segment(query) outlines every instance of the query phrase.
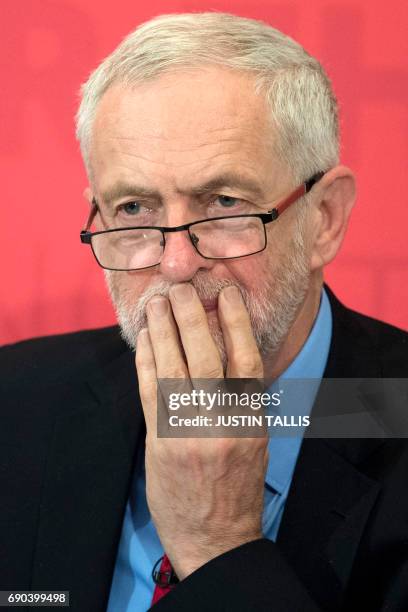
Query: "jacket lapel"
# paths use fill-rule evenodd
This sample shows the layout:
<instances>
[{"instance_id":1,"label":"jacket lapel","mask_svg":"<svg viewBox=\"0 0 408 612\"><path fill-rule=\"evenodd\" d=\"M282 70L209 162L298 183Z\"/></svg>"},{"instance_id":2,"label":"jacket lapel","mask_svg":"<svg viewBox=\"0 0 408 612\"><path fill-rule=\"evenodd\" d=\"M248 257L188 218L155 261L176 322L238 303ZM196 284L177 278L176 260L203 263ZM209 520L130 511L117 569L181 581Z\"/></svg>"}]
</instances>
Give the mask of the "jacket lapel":
<instances>
[{"instance_id":1,"label":"jacket lapel","mask_svg":"<svg viewBox=\"0 0 408 612\"><path fill-rule=\"evenodd\" d=\"M302 581L306 584L312 595L323 609L335 609L341 605L343 595L349 578L359 542L369 514L379 492L379 485L361 473L335 450L323 440L305 439L303 444L279 532L278 541L279 546Z\"/></svg>"},{"instance_id":2,"label":"jacket lapel","mask_svg":"<svg viewBox=\"0 0 408 612\"><path fill-rule=\"evenodd\" d=\"M369 515L380 489L380 485L360 471L358 466L376 449L384 443L382 439L305 439L302 445L278 536L278 544L301 579L308 587L316 600L324 609L340 609L360 540ZM352 314L335 297L329 288L325 287L330 300L333 316L333 335L324 378L366 378L380 376L374 348L359 330ZM318 408L321 414L318 395L314 409Z\"/></svg>"},{"instance_id":3,"label":"jacket lapel","mask_svg":"<svg viewBox=\"0 0 408 612\"><path fill-rule=\"evenodd\" d=\"M133 353L126 351L87 382L65 390L73 410L56 418L53 439L48 458L38 523L38 536L33 568L32 589L71 590L71 610L105 610L121 531L123 516L129 492L136 449L144 440L144 422L138 395Z\"/></svg>"}]
</instances>

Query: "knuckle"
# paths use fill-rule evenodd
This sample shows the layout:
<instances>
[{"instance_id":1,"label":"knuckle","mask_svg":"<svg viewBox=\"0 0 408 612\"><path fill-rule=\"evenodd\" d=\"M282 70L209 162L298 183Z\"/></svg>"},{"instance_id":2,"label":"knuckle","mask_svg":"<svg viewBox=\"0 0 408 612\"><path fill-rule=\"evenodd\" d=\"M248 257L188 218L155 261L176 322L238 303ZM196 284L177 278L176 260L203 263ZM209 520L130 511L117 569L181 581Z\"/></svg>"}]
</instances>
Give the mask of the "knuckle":
<instances>
[{"instance_id":1,"label":"knuckle","mask_svg":"<svg viewBox=\"0 0 408 612\"><path fill-rule=\"evenodd\" d=\"M139 371L152 371L154 368L154 361L149 359L147 359L143 356L141 352L136 352L135 360L136 370Z\"/></svg>"},{"instance_id":2,"label":"knuckle","mask_svg":"<svg viewBox=\"0 0 408 612\"><path fill-rule=\"evenodd\" d=\"M141 385L139 389L141 400L143 404L149 404L152 402L156 402L157 398L157 386L155 382L153 383L145 383Z\"/></svg>"},{"instance_id":3,"label":"knuckle","mask_svg":"<svg viewBox=\"0 0 408 612\"><path fill-rule=\"evenodd\" d=\"M177 365L173 366L172 368L170 364L166 366L158 369L158 378L163 379L182 379L186 377L185 369L181 366Z\"/></svg>"},{"instance_id":4,"label":"knuckle","mask_svg":"<svg viewBox=\"0 0 408 612\"><path fill-rule=\"evenodd\" d=\"M179 470L187 470L194 473L194 472L198 473L203 467L203 456L198 445L196 443L195 439L186 438L182 440L178 440L180 443L173 447L170 455L168 451L163 459L168 466L169 462L169 455L171 460L172 465Z\"/></svg>"},{"instance_id":5,"label":"knuckle","mask_svg":"<svg viewBox=\"0 0 408 612\"><path fill-rule=\"evenodd\" d=\"M190 311L185 313L183 317L182 323L188 328L194 331L202 328L204 324L204 320L201 313L194 311Z\"/></svg>"},{"instance_id":6,"label":"knuckle","mask_svg":"<svg viewBox=\"0 0 408 612\"><path fill-rule=\"evenodd\" d=\"M141 354L137 351L136 350L135 361L136 367L137 369L141 369L143 367L144 361L142 358Z\"/></svg>"},{"instance_id":7,"label":"knuckle","mask_svg":"<svg viewBox=\"0 0 408 612\"><path fill-rule=\"evenodd\" d=\"M153 330L152 335L157 342L163 343L167 343L173 339L174 335L174 333L171 327L166 325L161 325Z\"/></svg>"},{"instance_id":8,"label":"knuckle","mask_svg":"<svg viewBox=\"0 0 408 612\"><path fill-rule=\"evenodd\" d=\"M222 463L227 462L228 460L235 451L236 443L235 439L231 438L218 438L218 443L216 447L216 456L218 460Z\"/></svg>"},{"instance_id":9,"label":"knuckle","mask_svg":"<svg viewBox=\"0 0 408 612\"><path fill-rule=\"evenodd\" d=\"M215 365L211 365L205 362L201 361L190 365L190 371L193 378L212 379L223 378L223 373L222 368Z\"/></svg>"},{"instance_id":10,"label":"knuckle","mask_svg":"<svg viewBox=\"0 0 408 612\"><path fill-rule=\"evenodd\" d=\"M239 354L237 354L234 359L234 363L238 371L248 377L253 378L258 376L262 376L263 364L260 356L258 352L248 352L250 351Z\"/></svg>"}]
</instances>

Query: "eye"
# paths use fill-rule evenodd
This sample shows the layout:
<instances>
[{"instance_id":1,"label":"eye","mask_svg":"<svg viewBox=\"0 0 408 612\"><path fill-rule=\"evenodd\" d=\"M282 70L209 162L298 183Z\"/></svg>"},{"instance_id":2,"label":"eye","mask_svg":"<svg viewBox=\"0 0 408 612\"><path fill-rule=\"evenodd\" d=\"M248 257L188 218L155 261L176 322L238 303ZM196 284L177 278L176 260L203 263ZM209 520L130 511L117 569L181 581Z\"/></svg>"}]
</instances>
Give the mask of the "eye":
<instances>
[{"instance_id":1,"label":"eye","mask_svg":"<svg viewBox=\"0 0 408 612\"><path fill-rule=\"evenodd\" d=\"M237 198L230 196L222 195L218 195L215 201L219 202L223 208L230 208L236 206L241 200Z\"/></svg>"},{"instance_id":2,"label":"eye","mask_svg":"<svg viewBox=\"0 0 408 612\"><path fill-rule=\"evenodd\" d=\"M160 210L146 202L130 201L117 205L115 212L115 219L118 224L126 226L136 226L156 225L160 215Z\"/></svg>"},{"instance_id":3,"label":"eye","mask_svg":"<svg viewBox=\"0 0 408 612\"><path fill-rule=\"evenodd\" d=\"M130 216L134 216L140 213L141 207L140 203L134 202L130 202L123 204L118 207L118 210L123 211L128 215Z\"/></svg>"}]
</instances>

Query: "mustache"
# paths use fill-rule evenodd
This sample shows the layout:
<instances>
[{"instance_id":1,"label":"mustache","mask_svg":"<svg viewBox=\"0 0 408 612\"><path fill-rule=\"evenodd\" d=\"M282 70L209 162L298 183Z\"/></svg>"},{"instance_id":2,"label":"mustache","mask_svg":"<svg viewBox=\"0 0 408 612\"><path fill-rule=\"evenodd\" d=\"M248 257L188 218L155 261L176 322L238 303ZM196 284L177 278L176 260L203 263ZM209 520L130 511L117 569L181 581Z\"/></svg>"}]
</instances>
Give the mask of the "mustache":
<instances>
[{"instance_id":1,"label":"mustache","mask_svg":"<svg viewBox=\"0 0 408 612\"><path fill-rule=\"evenodd\" d=\"M205 273L198 272L189 282L195 289L199 298L202 300L209 300L217 298L221 290L229 286L237 286L242 293L246 293L238 283L230 279L214 279L210 277ZM168 298L171 287L178 283L165 280L160 280L152 286L148 287L139 298L137 303L139 308L144 308L149 300L157 294Z\"/></svg>"}]
</instances>

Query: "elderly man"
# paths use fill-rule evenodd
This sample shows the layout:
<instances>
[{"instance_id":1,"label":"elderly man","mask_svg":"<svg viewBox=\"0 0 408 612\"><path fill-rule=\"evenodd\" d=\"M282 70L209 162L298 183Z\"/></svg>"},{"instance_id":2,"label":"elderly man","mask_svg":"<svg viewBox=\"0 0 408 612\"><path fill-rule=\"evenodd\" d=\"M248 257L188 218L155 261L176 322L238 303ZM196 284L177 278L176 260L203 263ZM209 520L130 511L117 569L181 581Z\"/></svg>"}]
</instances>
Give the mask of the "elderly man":
<instances>
[{"instance_id":1,"label":"elderly man","mask_svg":"<svg viewBox=\"0 0 408 612\"><path fill-rule=\"evenodd\" d=\"M263 23L226 14L206 13L159 17L137 28L95 71L84 86L76 128L89 178L89 218L81 236L103 268L121 328L112 328L26 342L2 351L10 396L4 418L7 473L13 476L2 488L4 517L2 589L69 590L72 611L144 611L153 603L156 610L276 610L408 610L407 446L403 440L303 440L299 438L203 437L170 438L157 436L157 379L213 379L407 377L408 334L344 308L323 282L323 269L340 249L355 198L355 182L351 170L339 164L337 104L329 81L320 64L291 39ZM315 398L307 397L301 414L310 415Z\"/></svg>"}]
</instances>

